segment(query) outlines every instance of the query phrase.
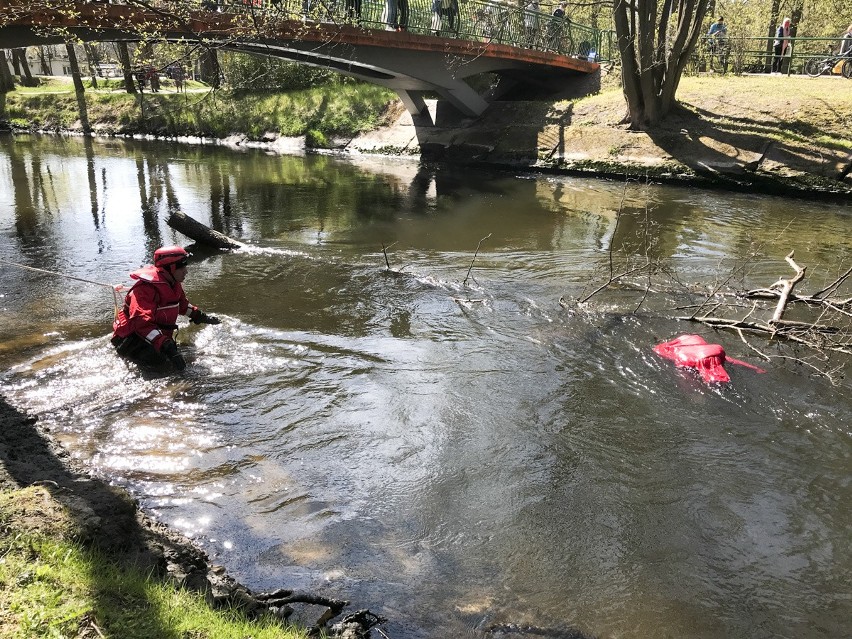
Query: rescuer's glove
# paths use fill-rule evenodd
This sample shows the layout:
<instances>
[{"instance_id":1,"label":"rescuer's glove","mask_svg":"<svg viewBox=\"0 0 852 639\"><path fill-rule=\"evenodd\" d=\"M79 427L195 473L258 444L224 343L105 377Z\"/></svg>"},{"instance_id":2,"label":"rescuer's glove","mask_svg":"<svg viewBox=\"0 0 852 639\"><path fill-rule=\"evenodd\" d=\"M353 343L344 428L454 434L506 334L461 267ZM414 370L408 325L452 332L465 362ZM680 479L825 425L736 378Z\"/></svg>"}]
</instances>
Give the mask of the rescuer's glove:
<instances>
[{"instance_id":1,"label":"rescuer's glove","mask_svg":"<svg viewBox=\"0 0 852 639\"><path fill-rule=\"evenodd\" d=\"M170 360L177 371L183 371L186 367L186 363L183 357L178 351L177 346L174 340L168 339L161 345L161 353Z\"/></svg>"},{"instance_id":2,"label":"rescuer's glove","mask_svg":"<svg viewBox=\"0 0 852 639\"><path fill-rule=\"evenodd\" d=\"M196 308L190 315L190 320L195 324L206 324L217 325L222 322L217 317L212 315L208 315Z\"/></svg>"}]
</instances>

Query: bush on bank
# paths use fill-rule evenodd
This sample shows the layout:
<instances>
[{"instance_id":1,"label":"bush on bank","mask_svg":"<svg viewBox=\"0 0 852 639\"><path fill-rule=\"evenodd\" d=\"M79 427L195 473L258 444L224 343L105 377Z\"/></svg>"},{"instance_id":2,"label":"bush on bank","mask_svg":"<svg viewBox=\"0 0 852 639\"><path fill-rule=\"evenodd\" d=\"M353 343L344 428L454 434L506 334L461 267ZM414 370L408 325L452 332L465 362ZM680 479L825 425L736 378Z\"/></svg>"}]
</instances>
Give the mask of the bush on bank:
<instances>
[{"instance_id":1,"label":"bush on bank","mask_svg":"<svg viewBox=\"0 0 852 639\"><path fill-rule=\"evenodd\" d=\"M355 82L321 86L294 91L254 93L211 90L194 82L186 93L177 93L164 81L164 90L157 93L144 92L136 96L108 88L85 91L88 120L93 130L103 134L149 134L167 136L198 136L222 138L238 133L259 140L271 132L284 136L304 136L310 131L312 139L327 139L339 136L351 136L380 126L382 114L397 95L379 86ZM75 130L81 127L77 102L71 86L67 83L30 90L21 88L6 95L6 119L15 126L40 130Z\"/></svg>"},{"instance_id":2,"label":"bush on bank","mask_svg":"<svg viewBox=\"0 0 852 639\"><path fill-rule=\"evenodd\" d=\"M0 636L8 638L117 637L124 639L162 639L182 637L197 639L232 639L236 637L251 637L255 639L306 639L306 631L285 627L275 619L248 620L236 611L213 611L201 594L180 590L133 567L116 563L110 556L81 544L74 520L43 486L32 486L24 489L0 492Z\"/></svg>"}]
</instances>

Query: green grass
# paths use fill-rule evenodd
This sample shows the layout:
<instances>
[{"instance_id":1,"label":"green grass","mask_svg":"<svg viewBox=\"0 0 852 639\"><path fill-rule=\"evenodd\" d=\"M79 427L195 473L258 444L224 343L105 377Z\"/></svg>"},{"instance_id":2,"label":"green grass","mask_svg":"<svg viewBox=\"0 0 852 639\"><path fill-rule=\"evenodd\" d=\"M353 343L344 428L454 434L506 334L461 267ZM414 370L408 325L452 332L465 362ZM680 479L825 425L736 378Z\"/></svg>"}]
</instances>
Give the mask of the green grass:
<instances>
[{"instance_id":1,"label":"green grass","mask_svg":"<svg viewBox=\"0 0 852 639\"><path fill-rule=\"evenodd\" d=\"M194 82L187 93L162 92L155 94L145 92L141 97L100 88L86 91L87 112L92 127L101 133L123 134L146 133L165 136L194 135L223 138L238 133L258 140L271 131L283 136L309 136L312 146L327 146L335 136L351 136L377 128L382 114L388 104L396 99L396 95L387 89L374 85L350 82L316 87L305 90L275 93L232 93L228 91L198 90L199 84ZM67 82L50 81L33 89L20 87L6 96L6 119L17 124L24 122L37 129L73 129L80 120L72 85Z\"/></svg>"},{"instance_id":2,"label":"green grass","mask_svg":"<svg viewBox=\"0 0 852 639\"><path fill-rule=\"evenodd\" d=\"M251 622L235 611L213 611L201 595L180 590L133 567L117 563L114 558L87 547L75 540L73 519L44 487L31 487L23 490L0 493L0 635L7 639L68 638L83 636L120 637L124 639L305 639L307 632L285 627L271 617Z\"/></svg>"}]
</instances>

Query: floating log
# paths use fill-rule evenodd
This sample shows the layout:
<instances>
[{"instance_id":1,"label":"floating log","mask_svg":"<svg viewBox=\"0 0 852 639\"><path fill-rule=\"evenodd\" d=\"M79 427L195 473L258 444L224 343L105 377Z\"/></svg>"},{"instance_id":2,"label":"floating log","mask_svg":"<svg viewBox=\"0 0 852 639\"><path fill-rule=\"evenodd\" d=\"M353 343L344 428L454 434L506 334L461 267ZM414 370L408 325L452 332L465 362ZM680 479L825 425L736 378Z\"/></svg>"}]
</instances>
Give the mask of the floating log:
<instances>
[{"instance_id":1,"label":"floating log","mask_svg":"<svg viewBox=\"0 0 852 639\"><path fill-rule=\"evenodd\" d=\"M246 245L208 227L180 211L173 212L167 221L168 225L198 243L218 249L235 249L242 248Z\"/></svg>"}]
</instances>

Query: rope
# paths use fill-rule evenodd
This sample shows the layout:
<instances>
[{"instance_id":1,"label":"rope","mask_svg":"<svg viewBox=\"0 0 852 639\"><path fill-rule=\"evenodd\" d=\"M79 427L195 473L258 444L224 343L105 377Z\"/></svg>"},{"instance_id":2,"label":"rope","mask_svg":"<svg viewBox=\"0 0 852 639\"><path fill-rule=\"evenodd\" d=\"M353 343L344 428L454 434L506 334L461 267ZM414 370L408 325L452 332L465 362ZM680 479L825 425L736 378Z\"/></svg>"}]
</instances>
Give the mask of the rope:
<instances>
[{"instance_id":1,"label":"rope","mask_svg":"<svg viewBox=\"0 0 852 639\"><path fill-rule=\"evenodd\" d=\"M114 309L116 316L120 305L119 295L122 291L128 289L123 284L115 285L82 278L61 273L44 269L29 266L13 262L0 258L0 262L17 268L46 274L108 288L113 292Z\"/></svg>"},{"instance_id":2,"label":"rope","mask_svg":"<svg viewBox=\"0 0 852 639\"><path fill-rule=\"evenodd\" d=\"M0 258L0 262L23 269L47 274L96 285L106 287L114 290L122 288L124 285L114 285L110 284L86 279L48 270L24 265L16 263Z\"/></svg>"}]
</instances>

